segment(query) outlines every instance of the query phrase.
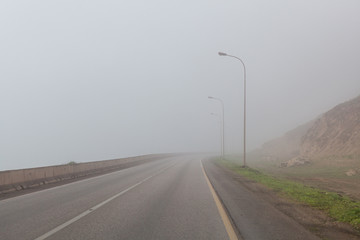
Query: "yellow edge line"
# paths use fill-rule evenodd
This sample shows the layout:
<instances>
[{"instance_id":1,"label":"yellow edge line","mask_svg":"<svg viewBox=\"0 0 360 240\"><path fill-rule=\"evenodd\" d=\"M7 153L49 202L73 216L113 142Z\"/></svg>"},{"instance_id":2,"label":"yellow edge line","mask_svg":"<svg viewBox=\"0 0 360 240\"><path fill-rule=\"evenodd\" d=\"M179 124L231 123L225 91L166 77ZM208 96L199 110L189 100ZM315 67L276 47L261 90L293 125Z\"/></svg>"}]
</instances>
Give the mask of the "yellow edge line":
<instances>
[{"instance_id":1,"label":"yellow edge line","mask_svg":"<svg viewBox=\"0 0 360 240\"><path fill-rule=\"evenodd\" d=\"M205 172L202 162L203 161L200 161L201 163L202 170L208 185L213 197L224 225L230 240L238 240L238 238L233 227L229 218L222 204L213 187L208 177Z\"/></svg>"}]
</instances>

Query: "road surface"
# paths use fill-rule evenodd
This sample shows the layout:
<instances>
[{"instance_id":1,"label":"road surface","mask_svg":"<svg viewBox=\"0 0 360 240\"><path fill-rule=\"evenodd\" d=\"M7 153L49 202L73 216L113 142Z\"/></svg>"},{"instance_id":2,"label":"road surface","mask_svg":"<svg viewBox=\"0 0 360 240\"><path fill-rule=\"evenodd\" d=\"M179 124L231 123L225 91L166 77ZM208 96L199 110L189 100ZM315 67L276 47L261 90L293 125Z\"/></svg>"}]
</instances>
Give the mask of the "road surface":
<instances>
[{"instance_id":1,"label":"road surface","mask_svg":"<svg viewBox=\"0 0 360 240\"><path fill-rule=\"evenodd\" d=\"M0 201L0 239L95 239L219 239L229 239L229 227L221 213L221 208L214 198L202 168L201 157L197 156L178 156L159 160L100 176ZM234 223L240 231L239 238L250 239L290 239L281 237L283 221L291 223L284 224L284 228L289 228L294 239L317 239L300 226L288 219L280 217L276 218L279 223L269 222L268 218L261 220L265 213L270 210L270 215L274 214L269 206L258 201L260 207L256 205L256 201L251 205L252 211L241 209L241 204L233 204L239 201L252 201L246 198L238 198L239 191L232 189L219 179L218 171L214 165L207 163L205 165L211 181L217 187L225 187L222 191L216 190L226 197L222 200L230 205L229 211L234 211L232 218L240 223ZM281 235L270 232L273 224L276 232L280 231ZM249 224L256 224L241 234ZM243 214L253 214L250 218ZM236 216L242 216L243 220L239 220Z\"/></svg>"}]
</instances>

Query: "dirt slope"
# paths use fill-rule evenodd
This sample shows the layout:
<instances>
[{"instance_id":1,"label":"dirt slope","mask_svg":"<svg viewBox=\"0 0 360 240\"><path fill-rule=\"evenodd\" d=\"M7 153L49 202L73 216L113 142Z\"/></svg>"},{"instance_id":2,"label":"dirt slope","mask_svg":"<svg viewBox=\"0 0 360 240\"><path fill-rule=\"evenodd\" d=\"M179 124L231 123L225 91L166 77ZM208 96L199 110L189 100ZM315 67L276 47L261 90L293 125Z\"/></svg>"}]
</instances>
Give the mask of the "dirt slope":
<instances>
[{"instance_id":1,"label":"dirt slope","mask_svg":"<svg viewBox=\"0 0 360 240\"><path fill-rule=\"evenodd\" d=\"M301 141L304 136L308 130L312 127L315 121L311 121L296 128L286 133L281 137L275 139L268 142L263 145L261 150L262 154L266 160L288 160L295 157L299 155L301 151Z\"/></svg>"},{"instance_id":2,"label":"dirt slope","mask_svg":"<svg viewBox=\"0 0 360 240\"><path fill-rule=\"evenodd\" d=\"M301 155L312 157L322 155L320 156L341 155L360 155L360 96L345 103L340 104L324 114L316 121L303 137L301 143Z\"/></svg>"},{"instance_id":3,"label":"dirt slope","mask_svg":"<svg viewBox=\"0 0 360 240\"><path fill-rule=\"evenodd\" d=\"M360 156L360 95L356 98L338 105L322 115L317 119L298 127L293 130L288 132L283 136L268 142L263 145L261 152L265 159L272 160L289 160L295 157L316 158L322 156L352 156L356 157Z\"/></svg>"}]
</instances>

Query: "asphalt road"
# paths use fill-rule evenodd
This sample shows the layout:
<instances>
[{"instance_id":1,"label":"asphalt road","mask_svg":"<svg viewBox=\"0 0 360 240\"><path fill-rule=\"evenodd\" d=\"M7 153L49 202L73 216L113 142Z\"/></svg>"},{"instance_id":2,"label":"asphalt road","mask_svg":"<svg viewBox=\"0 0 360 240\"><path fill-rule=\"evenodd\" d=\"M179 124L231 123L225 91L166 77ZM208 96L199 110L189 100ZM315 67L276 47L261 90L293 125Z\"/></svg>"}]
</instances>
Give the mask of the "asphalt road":
<instances>
[{"instance_id":1,"label":"asphalt road","mask_svg":"<svg viewBox=\"0 0 360 240\"><path fill-rule=\"evenodd\" d=\"M203 171L200 156L179 156L159 160L100 176L45 190L7 199L0 201L0 239L121 239L225 239L229 239L228 226L222 217ZM294 221L281 214L249 192L235 184L228 175L211 163L204 161L206 171L210 179L230 213L235 225L240 231L239 237L247 240L254 239L317 239Z\"/></svg>"},{"instance_id":2,"label":"asphalt road","mask_svg":"<svg viewBox=\"0 0 360 240\"><path fill-rule=\"evenodd\" d=\"M204 166L206 172L218 194L221 198L228 211L235 226L239 233L241 238L248 240L321 240L294 220L281 212L271 204L263 199L264 195L248 189L245 184L238 180L237 176L217 166L211 161L204 161Z\"/></svg>"},{"instance_id":3,"label":"asphalt road","mask_svg":"<svg viewBox=\"0 0 360 240\"><path fill-rule=\"evenodd\" d=\"M21 196L0 201L0 239L94 239L228 239L228 235L208 186L202 170L199 157L181 156L159 160L105 175Z\"/></svg>"}]
</instances>

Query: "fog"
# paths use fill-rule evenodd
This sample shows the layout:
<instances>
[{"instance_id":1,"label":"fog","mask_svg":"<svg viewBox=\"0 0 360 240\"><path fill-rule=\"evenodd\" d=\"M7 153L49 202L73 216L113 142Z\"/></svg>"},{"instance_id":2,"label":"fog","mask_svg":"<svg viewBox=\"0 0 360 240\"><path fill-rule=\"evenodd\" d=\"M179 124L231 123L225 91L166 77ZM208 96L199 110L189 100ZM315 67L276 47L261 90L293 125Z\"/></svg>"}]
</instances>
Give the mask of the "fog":
<instances>
[{"instance_id":1,"label":"fog","mask_svg":"<svg viewBox=\"0 0 360 240\"><path fill-rule=\"evenodd\" d=\"M221 114L220 104L207 96L221 98L225 106L225 135L226 153L239 153L243 152L243 66L236 59L217 55L220 51L239 57L245 62L247 73L247 151L251 150L297 126L313 119L336 105L360 95L360 4L359 0L253 1L140 1L93 1L63 0L59 1L0 1L0 170L43 166L66 163L71 161L84 162L155 153L178 152L220 152L220 121L209 113Z\"/></svg>"}]
</instances>

